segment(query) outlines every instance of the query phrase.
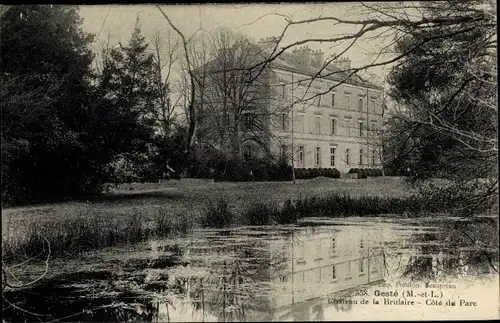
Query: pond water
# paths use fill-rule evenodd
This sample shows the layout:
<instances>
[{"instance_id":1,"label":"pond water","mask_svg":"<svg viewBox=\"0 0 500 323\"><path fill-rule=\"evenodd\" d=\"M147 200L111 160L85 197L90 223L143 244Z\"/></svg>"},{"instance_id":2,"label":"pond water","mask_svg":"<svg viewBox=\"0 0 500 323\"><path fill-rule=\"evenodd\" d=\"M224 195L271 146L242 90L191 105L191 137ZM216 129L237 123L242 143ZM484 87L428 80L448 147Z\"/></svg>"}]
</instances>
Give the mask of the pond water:
<instances>
[{"instance_id":1,"label":"pond water","mask_svg":"<svg viewBox=\"0 0 500 323\"><path fill-rule=\"evenodd\" d=\"M249 227L221 230L200 229L185 237L150 241L130 247L108 249L85 254L77 259L52 261L50 275L37 285L28 289L5 292L3 309L4 321L144 321L157 322L180 321L352 320L377 319L420 318L498 318L498 252L497 219L485 218L470 220L443 218L394 219L390 217L374 218L312 219L295 226ZM427 299L436 296L417 296L426 291L441 295L436 299L455 301L452 311L447 305L428 304ZM381 303L394 301L389 307L374 303L375 298ZM477 304L469 306L460 305L460 300ZM414 306L404 305L410 298L414 299ZM381 292L388 294L398 292L398 296L381 296Z\"/></svg>"}]
</instances>

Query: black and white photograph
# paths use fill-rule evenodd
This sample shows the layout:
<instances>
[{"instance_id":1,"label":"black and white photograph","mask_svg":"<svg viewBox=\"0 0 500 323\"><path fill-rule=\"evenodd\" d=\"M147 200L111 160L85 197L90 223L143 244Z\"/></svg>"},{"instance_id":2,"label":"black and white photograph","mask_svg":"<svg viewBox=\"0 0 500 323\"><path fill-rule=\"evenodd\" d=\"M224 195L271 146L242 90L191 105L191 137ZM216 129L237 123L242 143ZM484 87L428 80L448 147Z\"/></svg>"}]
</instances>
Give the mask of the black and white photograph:
<instances>
[{"instance_id":1,"label":"black and white photograph","mask_svg":"<svg viewBox=\"0 0 500 323\"><path fill-rule=\"evenodd\" d=\"M497 31L497 2L492 0L431 1L171 4L164 3L92 4L0 4L0 45L2 277L2 322L201 322L438 320L467 319L499 320L500 316L499 247Z\"/></svg>"}]
</instances>

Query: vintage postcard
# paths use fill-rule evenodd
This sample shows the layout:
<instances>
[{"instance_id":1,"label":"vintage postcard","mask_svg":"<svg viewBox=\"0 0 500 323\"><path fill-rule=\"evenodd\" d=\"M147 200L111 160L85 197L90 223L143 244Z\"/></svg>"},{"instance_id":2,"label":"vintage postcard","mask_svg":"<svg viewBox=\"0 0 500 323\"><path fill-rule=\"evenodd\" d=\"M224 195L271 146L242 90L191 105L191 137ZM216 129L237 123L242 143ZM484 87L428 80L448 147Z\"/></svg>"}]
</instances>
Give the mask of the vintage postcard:
<instances>
[{"instance_id":1,"label":"vintage postcard","mask_svg":"<svg viewBox=\"0 0 500 323\"><path fill-rule=\"evenodd\" d=\"M133 321L166 322L302 321L500 319L499 276L497 14L495 1L443 1L217 4L177 5L158 4L100 5L0 5L2 180L2 309L4 322L74 322Z\"/></svg>"}]
</instances>

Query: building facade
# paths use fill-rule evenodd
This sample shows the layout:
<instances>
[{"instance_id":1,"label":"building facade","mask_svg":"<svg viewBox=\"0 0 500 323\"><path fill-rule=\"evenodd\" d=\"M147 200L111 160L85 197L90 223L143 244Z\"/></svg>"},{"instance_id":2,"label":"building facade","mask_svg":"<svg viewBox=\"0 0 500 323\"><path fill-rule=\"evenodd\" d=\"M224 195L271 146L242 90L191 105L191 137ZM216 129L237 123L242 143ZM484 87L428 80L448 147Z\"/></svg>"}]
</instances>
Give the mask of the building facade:
<instances>
[{"instance_id":1,"label":"building facade","mask_svg":"<svg viewBox=\"0 0 500 323\"><path fill-rule=\"evenodd\" d=\"M344 71L351 68L351 62L345 58L326 67L320 76L314 77L324 65L323 53L319 50L314 51L305 46L289 54L284 54L273 62L271 66L282 92L281 105L286 107L282 122L272 130L275 136L273 152L278 155L288 152L291 161L292 157L296 168L336 168L342 172L347 172L352 168L381 168L381 150L377 138L383 119L382 89L354 76L349 77Z\"/></svg>"},{"instance_id":2,"label":"building facade","mask_svg":"<svg viewBox=\"0 0 500 323\"><path fill-rule=\"evenodd\" d=\"M241 108L238 113L230 112L232 119L227 118L229 124L222 129L233 130L235 140L231 141L236 152L246 159L263 157L270 154L276 157L285 157L296 168L335 168L344 174L352 168L381 168L381 151L376 132L381 129L383 116L382 89L353 75L349 75L351 66L349 59L345 58L325 65L322 51L303 47L290 53L285 51L269 63L255 83L262 89L258 93L265 93L266 97L258 97L258 107L242 94L231 101ZM276 37L260 41L258 46L246 47L245 52L257 51L255 57L267 58L277 42ZM203 124L210 129L214 127L214 121ZM219 109L226 111L228 105L226 104ZM242 92L250 93L248 85ZM219 100L211 97L210 102ZM226 88L235 85L227 83Z\"/></svg>"}]
</instances>

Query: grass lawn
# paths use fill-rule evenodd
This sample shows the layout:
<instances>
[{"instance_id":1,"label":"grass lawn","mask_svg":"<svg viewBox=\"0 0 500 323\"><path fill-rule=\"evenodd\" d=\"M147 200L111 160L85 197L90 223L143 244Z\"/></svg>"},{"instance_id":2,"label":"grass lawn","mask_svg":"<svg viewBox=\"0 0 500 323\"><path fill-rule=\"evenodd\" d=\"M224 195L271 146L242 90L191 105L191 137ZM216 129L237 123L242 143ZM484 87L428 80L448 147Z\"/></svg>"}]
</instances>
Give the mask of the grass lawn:
<instances>
[{"instance_id":1,"label":"grass lawn","mask_svg":"<svg viewBox=\"0 0 500 323\"><path fill-rule=\"evenodd\" d=\"M228 200L234 211L257 202L265 202L269 201L282 202L289 198L293 199L308 196L324 196L334 192L345 192L354 197L366 195L370 196L399 197L410 195L413 191L405 185L402 178L392 177L363 179L338 179L320 178L309 180L298 180L296 184L289 182L246 182L240 183L214 182L192 179L173 180L162 183L136 183L120 185L108 194L97 200L86 202L68 202L53 204L19 207L14 207L2 209L2 236L6 229L19 226L28 221L42 222L56 218L62 220L89 215L102 214L102 216L117 218L138 212L146 218L154 218L159 211L175 214L190 214L195 217L204 211L209 200L215 201L222 197Z\"/></svg>"},{"instance_id":2,"label":"grass lawn","mask_svg":"<svg viewBox=\"0 0 500 323\"><path fill-rule=\"evenodd\" d=\"M256 182L236 183L218 182L190 179L176 180L163 183L135 183L119 186L100 198L85 202L70 202L20 207L13 207L2 209L2 251L14 257L21 255L30 256L40 253L49 244L53 250L79 252L85 246L95 249L122 242L131 243L140 241L153 234L169 235L178 232L186 232L203 222L209 208L209 201L216 202L223 198L228 202L229 211L237 217L254 204L274 202L279 204L289 200L326 196L332 193L346 193L353 198L363 196L394 197L404 197L412 194L413 190L407 187L402 178L383 178L379 177L359 180L320 178L309 180L301 180L294 184L290 182ZM254 208L251 215L258 219L270 210ZM219 217L218 210L215 217Z\"/></svg>"}]
</instances>

